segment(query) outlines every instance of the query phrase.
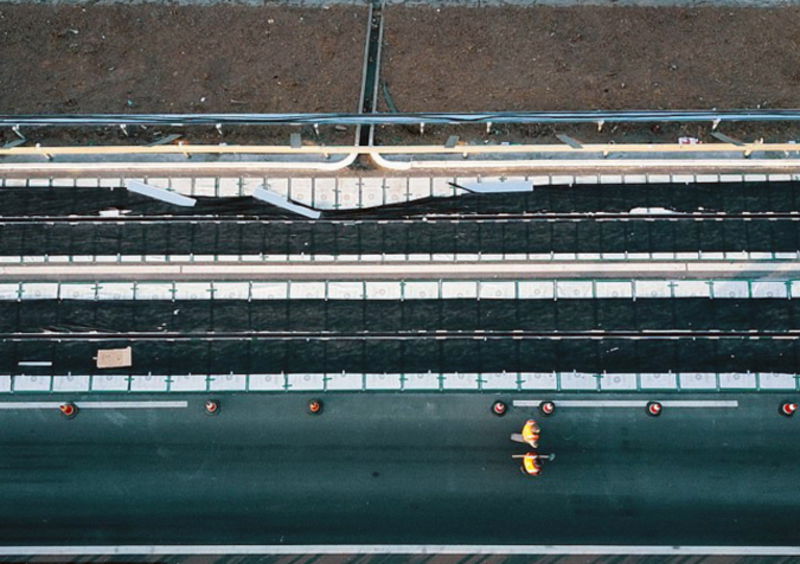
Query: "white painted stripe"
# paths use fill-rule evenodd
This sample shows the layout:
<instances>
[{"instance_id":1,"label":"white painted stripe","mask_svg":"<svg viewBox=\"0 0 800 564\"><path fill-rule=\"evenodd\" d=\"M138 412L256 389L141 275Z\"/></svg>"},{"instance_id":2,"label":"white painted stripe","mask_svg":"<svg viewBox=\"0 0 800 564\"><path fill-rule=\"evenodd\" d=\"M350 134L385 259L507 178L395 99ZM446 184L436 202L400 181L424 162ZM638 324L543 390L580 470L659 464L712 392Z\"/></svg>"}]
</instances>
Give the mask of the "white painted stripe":
<instances>
[{"instance_id":1,"label":"white painted stripe","mask_svg":"<svg viewBox=\"0 0 800 564\"><path fill-rule=\"evenodd\" d=\"M800 546L704 546L622 545L86 545L82 546L0 546L0 555L7 556L148 555L254 555L339 554L343 555L356 554L431 554L558 555L709 555L791 556L800 554Z\"/></svg>"},{"instance_id":2,"label":"white painted stripe","mask_svg":"<svg viewBox=\"0 0 800 564\"><path fill-rule=\"evenodd\" d=\"M52 367L52 361L18 361L18 366L23 367Z\"/></svg>"},{"instance_id":3,"label":"white painted stripe","mask_svg":"<svg viewBox=\"0 0 800 564\"><path fill-rule=\"evenodd\" d=\"M740 403L736 400L697 401L681 400L665 400L659 402L665 407L679 407L702 408L737 408Z\"/></svg>"},{"instance_id":4,"label":"white painted stripe","mask_svg":"<svg viewBox=\"0 0 800 564\"><path fill-rule=\"evenodd\" d=\"M35 409L49 409L58 408L61 403L59 402L0 402L0 410Z\"/></svg>"},{"instance_id":5,"label":"white painted stripe","mask_svg":"<svg viewBox=\"0 0 800 564\"><path fill-rule=\"evenodd\" d=\"M558 407L586 407L590 408L597 407L611 407L618 408L643 407L647 405L647 400L558 400L556 403ZM543 399L537 399L533 400L513 400L513 407L538 407L544 401L552 401Z\"/></svg>"},{"instance_id":6,"label":"white painted stripe","mask_svg":"<svg viewBox=\"0 0 800 564\"><path fill-rule=\"evenodd\" d=\"M161 409L184 408L188 407L188 401L81 401L74 404L81 409ZM0 410L18 410L41 409L57 409L63 402L0 402Z\"/></svg>"},{"instance_id":7,"label":"white painted stripe","mask_svg":"<svg viewBox=\"0 0 800 564\"><path fill-rule=\"evenodd\" d=\"M82 409L164 409L187 408L189 403L185 401L95 401L89 402L77 402L76 405Z\"/></svg>"},{"instance_id":8,"label":"white painted stripe","mask_svg":"<svg viewBox=\"0 0 800 564\"><path fill-rule=\"evenodd\" d=\"M647 405L648 400L555 400L554 403L560 407L608 408L620 408L643 407ZM734 400L662 400L656 399L650 401L658 401L665 407L694 408L738 408L738 401ZM512 404L516 407L538 407L542 401L550 401L552 400L536 399L532 400L514 400Z\"/></svg>"}]
</instances>

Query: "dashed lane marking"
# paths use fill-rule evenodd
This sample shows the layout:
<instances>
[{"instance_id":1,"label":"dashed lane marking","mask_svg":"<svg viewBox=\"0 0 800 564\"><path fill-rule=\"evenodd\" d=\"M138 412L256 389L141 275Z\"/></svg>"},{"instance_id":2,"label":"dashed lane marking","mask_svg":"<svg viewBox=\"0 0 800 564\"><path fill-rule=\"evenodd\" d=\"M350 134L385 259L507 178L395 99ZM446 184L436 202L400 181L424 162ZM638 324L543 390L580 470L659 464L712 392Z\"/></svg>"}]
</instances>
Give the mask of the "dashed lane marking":
<instances>
[{"instance_id":1,"label":"dashed lane marking","mask_svg":"<svg viewBox=\"0 0 800 564\"><path fill-rule=\"evenodd\" d=\"M167 409L188 408L188 401L88 401L74 403L80 409ZM63 402L57 402L50 401L46 402L0 402L0 410L21 410L44 409L58 409Z\"/></svg>"},{"instance_id":2,"label":"dashed lane marking","mask_svg":"<svg viewBox=\"0 0 800 564\"><path fill-rule=\"evenodd\" d=\"M646 407L648 400L546 400L553 401L558 407L608 408L641 408ZM694 408L737 408L739 405L738 400L657 400L665 407ZM513 407L538 407L541 402L546 401L543 399L535 399L531 400L513 400Z\"/></svg>"}]
</instances>

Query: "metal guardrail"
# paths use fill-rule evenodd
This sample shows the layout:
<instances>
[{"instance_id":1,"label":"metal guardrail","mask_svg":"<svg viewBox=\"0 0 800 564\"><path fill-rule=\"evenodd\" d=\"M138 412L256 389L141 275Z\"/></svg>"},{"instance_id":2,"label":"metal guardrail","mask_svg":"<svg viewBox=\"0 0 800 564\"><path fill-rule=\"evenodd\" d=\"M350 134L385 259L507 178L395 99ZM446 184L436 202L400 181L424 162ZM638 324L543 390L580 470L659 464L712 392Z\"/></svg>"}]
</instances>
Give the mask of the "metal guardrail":
<instances>
[{"instance_id":1,"label":"metal guardrail","mask_svg":"<svg viewBox=\"0 0 800 564\"><path fill-rule=\"evenodd\" d=\"M582 144L578 147L562 144L457 145L453 146L437 145L357 146L341 145L336 146L308 145L294 147L287 145L218 145L205 144L199 145L187 144L150 146L136 145L101 146L22 146L0 149L0 156L38 156L51 157L69 155L176 155L206 154L295 155L349 155L355 152L368 155L423 155L434 154L459 155L514 154L600 154L604 156L626 153L672 153L684 155L691 154L728 153L749 155L755 152L764 153L800 153L800 145L793 143L736 143L714 143L692 144L665 143L661 144L643 143L626 143Z\"/></svg>"},{"instance_id":2,"label":"metal guardrail","mask_svg":"<svg viewBox=\"0 0 800 564\"><path fill-rule=\"evenodd\" d=\"M341 125L373 128L378 125L473 124L553 124L596 123L600 129L606 123L709 122L714 130L722 122L800 122L800 110L784 110L672 111L494 112L482 113L373 113L363 114L335 113L148 114L0 115L0 126L11 127L22 139L0 150L0 156L17 157L42 157L50 160L60 156L110 157L117 156L223 155L296 156L322 155L325 160L316 162L286 161L192 163L190 168L227 167L289 168L333 171L346 168L360 155L369 155L377 166L390 169L469 167L473 168L524 167L573 168L579 166L601 167L675 165L673 157L679 155L692 159L680 166L719 168L732 165L749 169L767 166L797 168L799 160L787 158L799 150L795 143L745 143L718 133L712 133L721 142L704 144L586 144L564 136L562 144L476 145L459 144L404 146L373 146L371 134L368 144L336 146L300 145L193 145L184 143L141 146L24 147L19 144L24 140L21 127L93 127L168 126L175 127L241 125ZM440 155L438 160L392 160L385 157L391 155ZM10 171L32 166L23 162L2 163L3 170ZM449 160L440 156L467 158L472 155L493 155L485 160ZM34 164L37 170L43 171L64 165L56 162ZM127 167L153 166L149 163L115 163ZM660 154L660 158L637 162L645 154ZM720 156L719 160L700 162L697 157ZM186 167L186 163L161 163L162 166ZM582 162L570 159L578 155L593 159ZM606 157L616 157L625 163L605 162ZM79 163L84 170L100 163ZM555 154L568 155L565 160L553 160ZM343 155L339 161L330 160L332 155Z\"/></svg>"},{"instance_id":3,"label":"metal guardrail","mask_svg":"<svg viewBox=\"0 0 800 564\"><path fill-rule=\"evenodd\" d=\"M258 125L389 125L452 124L519 123L517 124L660 122L708 122L715 123L747 121L751 122L800 121L800 109L777 110L683 110L575 111L483 112L463 113L453 112L381 113L364 114L352 113L234 113L130 114L116 114L0 115L0 126L21 127L66 126L71 127L92 126L147 125L175 126Z\"/></svg>"}]
</instances>

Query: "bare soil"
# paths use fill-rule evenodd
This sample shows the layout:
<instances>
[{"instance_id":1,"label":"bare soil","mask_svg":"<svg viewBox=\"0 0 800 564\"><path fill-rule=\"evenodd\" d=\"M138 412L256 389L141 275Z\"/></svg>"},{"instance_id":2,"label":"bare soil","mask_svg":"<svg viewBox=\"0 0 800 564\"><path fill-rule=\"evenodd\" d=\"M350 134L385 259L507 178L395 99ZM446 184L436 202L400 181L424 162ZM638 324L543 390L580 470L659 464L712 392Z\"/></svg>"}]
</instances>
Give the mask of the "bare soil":
<instances>
[{"instance_id":1,"label":"bare soil","mask_svg":"<svg viewBox=\"0 0 800 564\"><path fill-rule=\"evenodd\" d=\"M517 7L445 8L389 6L385 13L385 41L382 73L398 111L466 111L628 109L800 108L800 8L651 7Z\"/></svg>"},{"instance_id":2,"label":"bare soil","mask_svg":"<svg viewBox=\"0 0 800 564\"><path fill-rule=\"evenodd\" d=\"M419 126L380 126L376 128L375 138L378 145L444 145L451 135L459 136L459 142L470 144L532 143L539 144L560 144L557 134L565 134L582 143L677 143L680 137L693 137L704 143L720 142L711 135L715 130L742 142L779 142L798 141L800 137L800 124L793 122L732 122L722 123L714 130L711 122L665 123L646 123L606 124L600 129L594 124L493 124L488 131L485 125L426 125L421 133Z\"/></svg>"},{"instance_id":3,"label":"bare soil","mask_svg":"<svg viewBox=\"0 0 800 564\"><path fill-rule=\"evenodd\" d=\"M132 126L123 131L117 127L69 128L57 127L20 128L20 133L26 137L26 145L37 143L47 147L59 146L89 145L106 146L159 144L166 141L168 136L178 134L179 138L173 140L170 144L219 144L224 143L230 145L252 144L273 145L290 145L291 134L296 133L301 135L301 143L317 145L336 145L353 144L357 128L340 126L321 126L316 129L312 125L294 126L275 126L224 126L221 131L209 126L204 127L196 126L190 127ZM20 138L9 128L0 129L0 146L15 141Z\"/></svg>"},{"instance_id":4,"label":"bare soil","mask_svg":"<svg viewBox=\"0 0 800 564\"><path fill-rule=\"evenodd\" d=\"M384 52L381 75L395 105L381 97L382 111L459 111L518 110L799 108L800 100L800 8L530 7L389 7L385 9ZM365 7L300 8L269 6L86 5L0 4L0 114L37 113L264 112L355 112L358 106L367 15ZM585 142L673 142L680 136L694 136L711 143L710 124L608 124L599 132L594 125L557 126L495 125L488 132L484 126L427 126L421 136L418 127L378 127L375 140L383 144L439 144L454 134L467 143L556 142L555 133L565 133ZM44 145L152 143L170 133L182 133L182 142L288 144L290 133L301 132L305 143L351 144L355 128L327 127L226 127L222 136L212 128L91 128L28 128L23 131L30 142ZM720 131L743 140L783 141L800 137L796 123L773 124L722 124ZM12 130L0 130L0 144L17 140Z\"/></svg>"},{"instance_id":5,"label":"bare soil","mask_svg":"<svg viewBox=\"0 0 800 564\"><path fill-rule=\"evenodd\" d=\"M261 7L234 5L192 6L156 5L45 5L0 3L0 114L45 113L266 112L354 112L358 107L367 19L367 8L348 6L317 8Z\"/></svg>"}]
</instances>

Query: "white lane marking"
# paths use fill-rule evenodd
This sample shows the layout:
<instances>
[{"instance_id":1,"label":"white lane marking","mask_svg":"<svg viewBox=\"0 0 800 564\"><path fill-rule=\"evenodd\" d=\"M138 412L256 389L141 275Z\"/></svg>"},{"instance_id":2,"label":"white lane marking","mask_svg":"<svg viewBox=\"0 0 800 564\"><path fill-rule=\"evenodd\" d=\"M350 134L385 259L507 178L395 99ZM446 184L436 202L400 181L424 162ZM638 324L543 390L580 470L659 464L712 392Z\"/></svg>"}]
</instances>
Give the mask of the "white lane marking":
<instances>
[{"instance_id":1,"label":"white lane marking","mask_svg":"<svg viewBox=\"0 0 800 564\"><path fill-rule=\"evenodd\" d=\"M50 361L18 361L18 366L23 367L51 367L53 363Z\"/></svg>"},{"instance_id":2,"label":"white lane marking","mask_svg":"<svg viewBox=\"0 0 800 564\"><path fill-rule=\"evenodd\" d=\"M188 408L188 401L108 401L104 402L100 401L94 402L77 402L76 404L79 408L86 409L149 409L154 408L159 409Z\"/></svg>"},{"instance_id":3,"label":"white lane marking","mask_svg":"<svg viewBox=\"0 0 800 564\"><path fill-rule=\"evenodd\" d=\"M648 400L546 400L553 401L558 407L575 407L596 408L600 407L617 408L646 407ZM665 407L706 408L737 408L739 404L737 400L651 400L658 401ZM537 407L545 399L536 399L532 400L513 400L513 406L518 407Z\"/></svg>"},{"instance_id":4,"label":"white lane marking","mask_svg":"<svg viewBox=\"0 0 800 564\"><path fill-rule=\"evenodd\" d=\"M38 555L42 556L103 555L218 555L255 554L259 555L318 554L481 554L514 555L560 554L565 555L735 555L790 556L800 554L800 546L678 546L586 545L107 545L90 545L86 546L0 546L0 556Z\"/></svg>"},{"instance_id":5,"label":"white lane marking","mask_svg":"<svg viewBox=\"0 0 800 564\"><path fill-rule=\"evenodd\" d=\"M74 404L80 409L157 409L188 408L188 401L81 401ZM0 410L51 409L56 409L64 402L50 402L0 402Z\"/></svg>"},{"instance_id":6,"label":"white lane marking","mask_svg":"<svg viewBox=\"0 0 800 564\"><path fill-rule=\"evenodd\" d=\"M61 404L58 402L2 402L0 405L0 410L30 409L49 409L53 408L57 409Z\"/></svg>"},{"instance_id":7,"label":"white lane marking","mask_svg":"<svg viewBox=\"0 0 800 564\"><path fill-rule=\"evenodd\" d=\"M705 401L674 400L659 401L665 407L689 407L712 408L737 408L739 404L737 400L727 400Z\"/></svg>"}]
</instances>

